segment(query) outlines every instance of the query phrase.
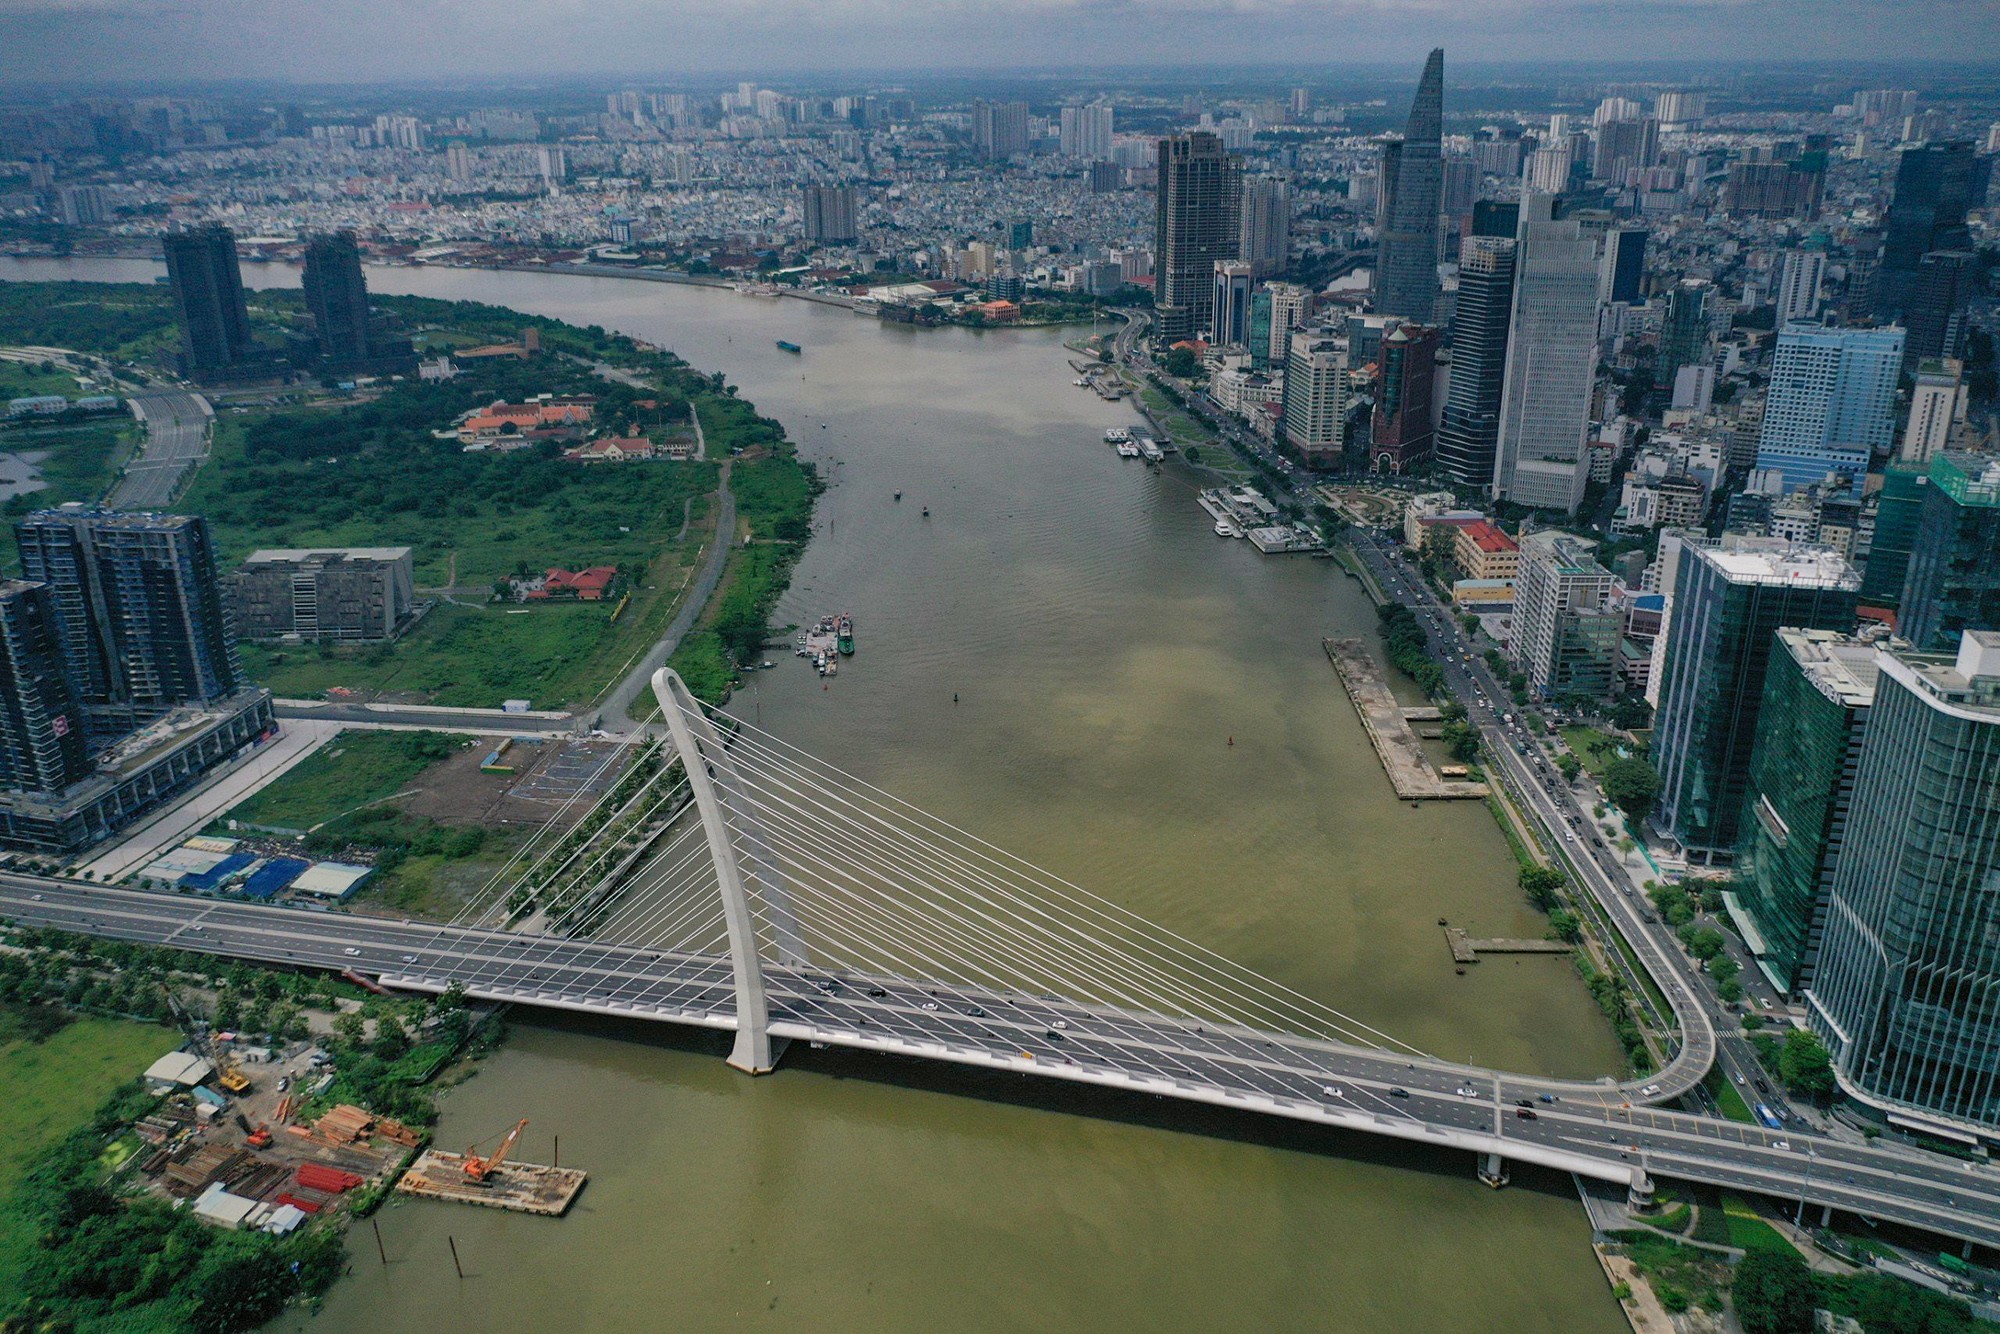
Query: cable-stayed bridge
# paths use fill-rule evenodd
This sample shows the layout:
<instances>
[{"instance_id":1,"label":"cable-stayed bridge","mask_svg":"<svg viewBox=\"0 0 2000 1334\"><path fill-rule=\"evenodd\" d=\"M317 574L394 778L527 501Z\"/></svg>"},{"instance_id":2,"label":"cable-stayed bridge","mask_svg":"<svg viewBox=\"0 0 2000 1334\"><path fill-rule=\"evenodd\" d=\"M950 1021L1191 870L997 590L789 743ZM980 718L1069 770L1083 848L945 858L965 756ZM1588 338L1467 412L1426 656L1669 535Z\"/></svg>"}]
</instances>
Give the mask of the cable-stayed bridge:
<instances>
[{"instance_id":1,"label":"cable-stayed bridge","mask_svg":"<svg viewBox=\"0 0 2000 1334\"><path fill-rule=\"evenodd\" d=\"M743 722L702 708L670 670L653 679L664 728L631 736L617 783L588 810L559 812L449 924L393 921L179 897L24 877L0 877L0 912L17 920L242 957L363 971L398 989L439 991L456 984L477 998L706 1027L733 1034L729 1062L753 1074L774 1069L787 1042L804 1041L1110 1087L1425 1143L1474 1155L1482 1180L1504 1185L1509 1162L1529 1162L1624 1184L1642 1201L1658 1175L1752 1190L2000 1245L2000 1175L1934 1157L1660 1110L1703 1080L1714 1040L1682 1042L1663 1071L1639 1081L1586 1083L1516 1075L1435 1059L1316 998L1261 975L1004 852Z\"/></svg>"}]
</instances>

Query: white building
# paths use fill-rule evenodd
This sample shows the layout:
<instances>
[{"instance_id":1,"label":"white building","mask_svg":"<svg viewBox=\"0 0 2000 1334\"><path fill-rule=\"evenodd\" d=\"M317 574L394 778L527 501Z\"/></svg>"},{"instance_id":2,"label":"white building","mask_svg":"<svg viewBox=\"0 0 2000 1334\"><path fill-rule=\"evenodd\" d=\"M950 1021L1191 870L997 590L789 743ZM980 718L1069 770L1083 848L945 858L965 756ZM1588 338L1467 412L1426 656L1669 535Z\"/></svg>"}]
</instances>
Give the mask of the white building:
<instances>
[{"instance_id":1,"label":"white building","mask_svg":"<svg viewBox=\"0 0 2000 1334\"><path fill-rule=\"evenodd\" d=\"M1533 194L1523 204L1493 489L1494 497L1572 514L1580 501L1587 475L1583 457L1597 360L1598 239L1575 220L1552 220L1553 197Z\"/></svg>"}]
</instances>

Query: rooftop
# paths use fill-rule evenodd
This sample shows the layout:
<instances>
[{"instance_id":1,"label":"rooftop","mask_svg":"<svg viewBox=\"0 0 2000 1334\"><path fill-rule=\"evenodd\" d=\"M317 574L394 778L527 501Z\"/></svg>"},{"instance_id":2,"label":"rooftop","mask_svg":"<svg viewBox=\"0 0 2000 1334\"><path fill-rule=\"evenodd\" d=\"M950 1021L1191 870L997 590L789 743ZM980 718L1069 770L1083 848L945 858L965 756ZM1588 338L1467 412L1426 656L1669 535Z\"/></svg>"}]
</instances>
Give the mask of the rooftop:
<instances>
[{"instance_id":1,"label":"rooftop","mask_svg":"<svg viewBox=\"0 0 2000 1334\"><path fill-rule=\"evenodd\" d=\"M1707 561L1719 569L1734 584L1859 590L1860 576L1835 548L1795 542L1781 547L1724 549L1689 548L1698 560Z\"/></svg>"},{"instance_id":2,"label":"rooftop","mask_svg":"<svg viewBox=\"0 0 2000 1334\"><path fill-rule=\"evenodd\" d=\"M1879 671L1874 645L1834 631L1819 629L1782 628L1777 632L1780 642L1798 663L1808 678L1828 698L1848 708L1864 708L1872 705Z\"/></svg>"},{"instance_id":3,"label":"rooftop","mask_svg":"<svg viewBox=\"0 0 2000 1334\"><path fill-rule=\"evenodd\" d=\"M258 549L246 557L245 564L304 561L316 558L342 558L360 560L397 561L411 556L412 547L325 547L305 549Z\"/></svg>"}]
</instances>

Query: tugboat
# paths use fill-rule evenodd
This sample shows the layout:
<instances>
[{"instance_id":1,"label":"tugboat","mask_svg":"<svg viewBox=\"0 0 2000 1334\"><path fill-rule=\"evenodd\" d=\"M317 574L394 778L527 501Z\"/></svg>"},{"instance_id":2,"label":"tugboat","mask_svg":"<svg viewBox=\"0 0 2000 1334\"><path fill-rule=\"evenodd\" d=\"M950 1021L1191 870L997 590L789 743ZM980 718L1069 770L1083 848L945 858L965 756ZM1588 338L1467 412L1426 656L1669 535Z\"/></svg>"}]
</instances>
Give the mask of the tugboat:
<instances>
[{"instance_id":1,"label":"tugboat","mask_svg":"<svg viewBox=\"0 0 2000 1334\"><path fill-rule=\"evenodd\" d=\"M849 656L855 653L855 644L852 616L843 614L838 617L836 625L836 643L839 654Z\"/></svg>"}]
</instances>

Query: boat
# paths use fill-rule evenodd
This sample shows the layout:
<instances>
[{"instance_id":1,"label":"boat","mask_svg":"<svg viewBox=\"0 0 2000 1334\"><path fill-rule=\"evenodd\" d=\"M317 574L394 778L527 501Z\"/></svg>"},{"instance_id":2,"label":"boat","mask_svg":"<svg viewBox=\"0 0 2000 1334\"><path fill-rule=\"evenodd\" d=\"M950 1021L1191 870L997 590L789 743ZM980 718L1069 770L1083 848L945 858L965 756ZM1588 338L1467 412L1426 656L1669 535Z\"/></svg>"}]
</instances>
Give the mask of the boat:
<instances>
[{"instance_id":1,"label":"boat","mask_svg":"<svg viewBox=\"0 0 2000 1334\"><path fill-rule=\"evenodd\" d=\"M1141 438L1138 447L1143 457L1150 462L1161 462L1165 456L1158 444L1150 438Z\"/></svg>"},{"instance_id":2,"label":"boat","mask_svg":"<svg viewBox=\"0 0 2000 1334\"><path fill-rule=\"evenodd\" d=\"M1233 525L1225 521L1218 521L1214 526L1214 531L1217 536L1227 538L1236 538L1242 536L1241 532Z\"/></svg>"},{"instance_id":3,"label":"boat","mask_svg":"<svg viewBox=\"0 0 2000 1334\"><path fill-rule=\"evenodd\" d=\"M1141 451L1137 445L1127 442L1116 445L1116 451L1119 456L1126 459L1137 458L1141 456Z\"/></svg>"},{"instance_id":4,"label":"boat","mask_svg":"<svg viewBox=\"0 0 2000 1334\"><path fill-rule=\"evenodd\" d=\"M803 350L798 344L785 340L776 340L777 349L795 354L800 354Z\"/></svg>"},{"instance_id":5,"label":"boat","mask_svg":"<svg viewBox=\"0 0 2000 1334\"><path fill-rule=\"evenodd\" d=\"M837 649L840 654L851 656L855 651L855 643L853 623L851 616L843 614L838 617L836 625L836 637Z\"/></svg>"},{"instance_id":6,"label":"boat","mask_svg":"<svg viewBox=\"0 0 2000 1334\"><path fill-rule=\"evenodd\" d=\"M894 492L893 498L895 502L900 502L903 497L903 492L899 490Z\"/></svg>"},{"instance_id":7,"label":"boat","mask_svg":"<svg viewBox=\"0 0 2000 1334\"><path fill-rule=\"evenodd\" d=\"M1129 429L1122 427L1114 427L1106 430L1102 436L1105 443L1115 445L1129 441L1131 437Z\"/></svg>"},{"instance_id":8,"label":"boat","mask_svg":"<svg viewBox=\"0 0 2000 1334\"><path fill-rule=\"evenodd\" d=\"M927 506L924 506L921 512L921 517L926 518L930 518L930 512Z\"/></svg>"}]
</instances>

